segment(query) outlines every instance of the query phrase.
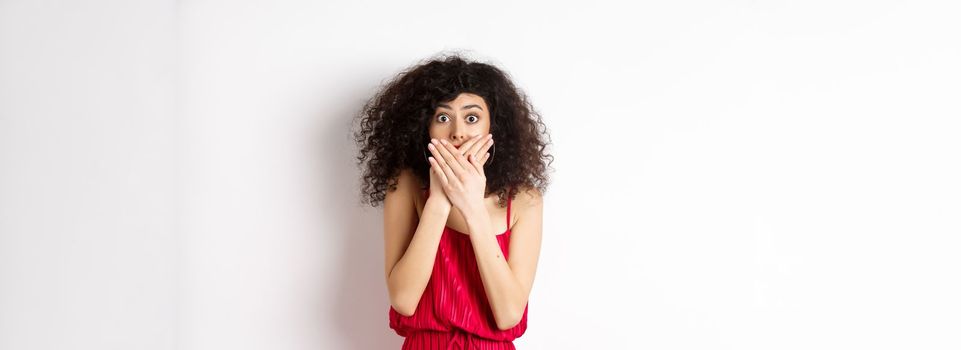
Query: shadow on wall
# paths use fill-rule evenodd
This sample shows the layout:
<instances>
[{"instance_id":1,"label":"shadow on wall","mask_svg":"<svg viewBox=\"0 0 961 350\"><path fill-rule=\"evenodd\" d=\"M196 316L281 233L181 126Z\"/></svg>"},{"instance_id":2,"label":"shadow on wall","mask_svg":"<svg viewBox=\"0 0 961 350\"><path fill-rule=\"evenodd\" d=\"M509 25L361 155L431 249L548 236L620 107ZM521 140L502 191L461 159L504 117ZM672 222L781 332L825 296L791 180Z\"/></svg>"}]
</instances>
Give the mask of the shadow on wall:
<instances>
[{"instance_id":1,"label":"shadow on wall","mask_svg":"<svg viewBox=\"0 0 961 350\"><path fill-rule=\"evenodd\" d=\"M333 213L324 213L332 220L324 225L330 232L317 232L324 237L318 241L340 245L336 247L329 247L326 251L339 251L339 255L329 260L333 262L331 269L333 278L317 287L332 293L320 293L320 295L334 295L333 299L319 301L318 317L327 319L327 325L336 325L334 331L340 337L339 341L325 340L349 345L343 349L367 350L372 349L400 349L404 340L389 327L388 311L390 306L384 275L382 206L375 208L360 203L359 187L361 170L356 166L357 147L353 140L352 129L354 114L362 105L367 92L354 92L349 98L335 99L344 103L328 107L328 112L334 112L336 117L325 116L319 119L324 122L316 131L314 138L326 161L317 172L325 182L319 188L323 189L320 200L326 208L335 208Z\"/></svg>"}]
</instances>

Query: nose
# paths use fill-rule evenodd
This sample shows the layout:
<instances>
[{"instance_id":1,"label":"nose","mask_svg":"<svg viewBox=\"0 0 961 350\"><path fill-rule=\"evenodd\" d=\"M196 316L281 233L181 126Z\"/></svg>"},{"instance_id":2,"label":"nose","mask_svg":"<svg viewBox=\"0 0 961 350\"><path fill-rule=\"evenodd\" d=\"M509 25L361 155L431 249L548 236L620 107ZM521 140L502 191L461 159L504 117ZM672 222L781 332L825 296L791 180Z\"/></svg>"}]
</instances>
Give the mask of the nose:
<instances>
[{"instance_id":1,"label":"nose","mask_svg":"<svg viewBox=\"0 0 961 350\"><path fill-rule=\"evenodd\" d=\"M458 145L462 143L467 140L467 129L466 125L462 125L461 126L459 122L455 122L451 131L450 137L450 141Z\"/></svg>"}]
</instances>

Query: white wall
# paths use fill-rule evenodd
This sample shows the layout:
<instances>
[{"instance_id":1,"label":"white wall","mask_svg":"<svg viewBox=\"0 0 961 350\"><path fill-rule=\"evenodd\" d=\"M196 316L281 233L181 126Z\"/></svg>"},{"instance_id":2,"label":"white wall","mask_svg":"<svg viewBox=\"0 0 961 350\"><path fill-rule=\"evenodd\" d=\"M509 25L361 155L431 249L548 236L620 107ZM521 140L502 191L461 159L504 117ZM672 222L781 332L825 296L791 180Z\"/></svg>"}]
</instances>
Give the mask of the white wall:
<instances>
[{"instance_id":1,"label":"white wall","mask_svg":"<svg viewBox=\"0 0 961 350\"><path fill-rule=\"evenodd\" d=\"M946 2L665 2L635 5L593 3L578 7L553 4L361 3L190 1L137 4L42 5L9 1L0 3L0 339L0 349L114 348L203 349L397 349L403 341L388 328L380 210L360 207L350 117L380 84L411 63L446 49L460 49L506 68L530 95L552 131L555 170L545 209L544 244L530 306L528 332L514 343L521 349L653 348L662 349L958 348L961 229L960 84L959 6Z\"/></svg>"},{"instance_id":2,"label":"white wall","mask_svg":"<svg viewBox=\"0 0 961 350\"><path fill-rule=\"evenodd\" d=\"M125 1L50 2L0 0L0 349L170 349L175 348L177 280L176 182L175 65L176 10L172 1L131 2Z\"/></svg>"}]
</instances>

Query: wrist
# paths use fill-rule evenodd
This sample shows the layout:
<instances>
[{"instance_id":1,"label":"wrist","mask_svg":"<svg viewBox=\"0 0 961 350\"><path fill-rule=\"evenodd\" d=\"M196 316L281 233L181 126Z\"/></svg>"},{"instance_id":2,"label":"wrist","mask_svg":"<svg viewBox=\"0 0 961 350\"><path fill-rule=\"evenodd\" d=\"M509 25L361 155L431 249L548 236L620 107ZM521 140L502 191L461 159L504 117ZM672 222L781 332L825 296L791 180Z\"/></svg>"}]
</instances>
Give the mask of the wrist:
<instances>
[{"instance_id":1,"label":"wrist","mask_svg":"<svg viewBox=\"0 0 961 350\"><path fill-rule=\"evenodd\" d=\"M436 197L428 198L425 204L424 211L431 211L442 214L449 214L451 207L450 202Z\"/></svg>"},{"instance_id":2,"label":"wrist","mask_svg":"<svg viewBox=\"0 0 961 350\"><path fill-rule=\"evenodd\" d=\"M487 221L488 215L487 208L485 207L483 202L478 202L471 205L463 210L464 217L468 219L471 218L481 218Z\"/></svg>"}]
</instances>

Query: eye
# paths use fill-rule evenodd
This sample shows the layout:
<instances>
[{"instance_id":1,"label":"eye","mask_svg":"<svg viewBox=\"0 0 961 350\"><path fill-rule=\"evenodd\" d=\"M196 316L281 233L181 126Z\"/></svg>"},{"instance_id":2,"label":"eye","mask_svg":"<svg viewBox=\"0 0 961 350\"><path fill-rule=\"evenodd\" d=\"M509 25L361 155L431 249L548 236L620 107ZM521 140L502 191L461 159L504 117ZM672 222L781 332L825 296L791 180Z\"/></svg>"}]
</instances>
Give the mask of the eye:
<instances>
[{"instance_id":1,"label":"eye","mask_svg":"<svg viewBox=\"0 0 961 350\"><path fill-rule=\"evenodd\" d=\"M437 121L442 123L447 121L451 118L445 114L442 114L436 117Z\"/></svg>"},{"instance_id":2,"label":"eye","mask_svg":"<svg viewBox=\"0 0 961 350\"><path fill-rule=\"evenodd\" d=\"M473 123L477 122L479 119L479 117L475 115L469 115L467 118L468 122Z\"/></svg>"}]
</instances>

